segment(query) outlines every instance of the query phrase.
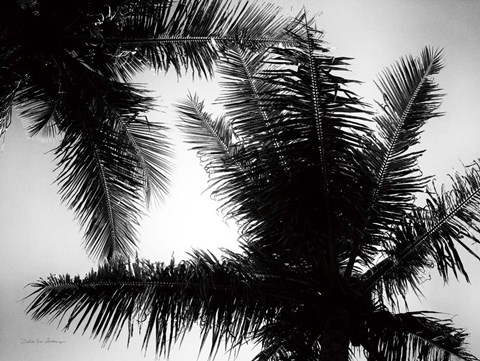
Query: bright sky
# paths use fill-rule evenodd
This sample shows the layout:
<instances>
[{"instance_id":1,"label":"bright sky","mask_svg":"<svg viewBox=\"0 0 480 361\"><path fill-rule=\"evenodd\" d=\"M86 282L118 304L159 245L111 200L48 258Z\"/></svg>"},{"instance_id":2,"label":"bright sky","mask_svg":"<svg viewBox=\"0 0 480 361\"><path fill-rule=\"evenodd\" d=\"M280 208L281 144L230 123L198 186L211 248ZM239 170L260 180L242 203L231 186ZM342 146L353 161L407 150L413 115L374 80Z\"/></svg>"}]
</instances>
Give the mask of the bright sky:
<instances>
[{"instance_id":1,"label":"bright sky","mask_svg":"<svg viewBox=\"0 0 480 361\"><path fill-rule=\"evenodd\" d=\"M480 155L480 122L477 109L480 99L478 61L480 57L480 1L431 0L344 0L304 1L273 0L289 12L295 13L304 5L311 14L321 13L317 25L326 32L325 38L334 49L335 54L353 57L352 77L365 82L357 92L368 100L379 98L372 81L381 70L405 54L418 54L426 44L445 49L446 67L437 78L446 95L442 108L446 114L443 118L435 119L426 127L422 142L427 151L421 161L425 174L435 174L440 182L455 168L460 169L462 161L467 164ZM0 179L0 238L3 244L0 266L0 359L7 361L53 360L91 361L120 360L154 360L152 348L144 359L137 338L127 350L125 339L117 340L108 350L87 335L64 333L45 322L33 322L23 313L28 303L20 301L29 292L23 286L51 273L85 274L93 265L81 247L81 233L73 216L59 201L51 154L46 154L54 145L26 139L19 119L15 119L7 134L4 150L0 157L0 168L3 175ZM169 260L172 254L180 260L192 247L201 248L235 247L235 230L229 227L216 212L217 205L205 192L206 178L194 154L185 152L185 146L179 144L175 173L172 179L173 188L166 204L154 210L142 223L141 256L153 260ZM458 326L466 328L471 334L472 351L480 356L480 346L474 344L480 339L480 291L480 265L469 258L468 263L471 271L472 285L454 281L446 288L436 279L426 283L424 289L427 300L411 303L411 309L443 311L451 315ZM214 84L198 83L194 85L186 77L178 82L174 75L154 75L147 73L138 78L157 90L164 113L150 116L173 119L170 103L182 99L189 89L204 98L214 99L217 89ZM198 334L194 332L185 340L181 351L174 350L170 359L175 361L197 358ZM253 354L247 350L239 355L238 361L249 360ZM227 360L228 356L219 353L217 360ZM205 352L199 360L208 359Z\"/></svg>"}]
</instances>

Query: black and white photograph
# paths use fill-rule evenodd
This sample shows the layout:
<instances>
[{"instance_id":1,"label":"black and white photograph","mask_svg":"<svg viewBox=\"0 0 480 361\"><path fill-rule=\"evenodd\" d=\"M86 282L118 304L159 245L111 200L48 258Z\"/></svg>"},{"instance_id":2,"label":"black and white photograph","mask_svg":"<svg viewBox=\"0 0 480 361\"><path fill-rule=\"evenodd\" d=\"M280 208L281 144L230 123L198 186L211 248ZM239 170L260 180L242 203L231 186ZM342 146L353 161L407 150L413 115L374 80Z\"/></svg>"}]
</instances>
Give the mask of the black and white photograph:
<instances>
[{"instance_id":1,"label":"black and white photograph","mask_svg":"<svg viewBox=\"0 0 480 361\"><path fill-rule=\"evenodd\" d=\"M480 1L467 0L0 0L0 313L0 360L5 361L211 361L472 361L480 359L480 114Z\"/></svg>"}]
</instances>

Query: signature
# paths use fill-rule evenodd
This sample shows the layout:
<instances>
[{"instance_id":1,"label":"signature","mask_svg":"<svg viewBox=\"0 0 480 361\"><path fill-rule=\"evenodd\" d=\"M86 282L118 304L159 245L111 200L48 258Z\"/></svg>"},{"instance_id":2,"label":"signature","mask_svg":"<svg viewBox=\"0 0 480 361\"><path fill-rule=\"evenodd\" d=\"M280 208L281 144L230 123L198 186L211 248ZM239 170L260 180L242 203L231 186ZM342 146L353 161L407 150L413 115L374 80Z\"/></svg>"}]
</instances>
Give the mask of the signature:
<instances>
[{"instance_id":1,"label":"signature","mask_svg":"<svg viewBox=\"0 0 480 361\"><path fill-rule=\"evenodd\" d=\"M65 341L52 339L48 338L44 339L37 339L39 338L33 339L29 338L27 339L22 338L20 343L23 344L63 344L67 342Z\"/></svg>"}]
</instances>

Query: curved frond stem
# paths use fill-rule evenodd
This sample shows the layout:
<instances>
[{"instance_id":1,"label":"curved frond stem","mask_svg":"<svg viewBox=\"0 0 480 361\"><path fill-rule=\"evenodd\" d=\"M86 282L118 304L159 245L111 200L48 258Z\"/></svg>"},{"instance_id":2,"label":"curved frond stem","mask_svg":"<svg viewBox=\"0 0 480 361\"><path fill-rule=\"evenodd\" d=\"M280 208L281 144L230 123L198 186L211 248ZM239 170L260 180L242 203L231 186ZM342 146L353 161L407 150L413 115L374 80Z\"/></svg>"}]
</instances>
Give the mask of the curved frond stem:
<instances>
[{"instance_id":1,"label":"curved frond stem","mask_svg":"<svg viewBox=\"0 0 480 361\"><path fill-rule=\"evenodd\" d=\"M184 121L188 121L188 125L182 125L181 128L186 129L196 123L198 130L204 129L208 132L203 136L212 138L215 140L215 144L219 145L223 153L236 163L239 167L243 169L242 165L234 157L232 144L230 144L233 140L233 134L229 134L221 135L222 131L216 128L215 124L218 124L218 127L228 127L226 123L222 118L217 120L216 122L212 120L211 116L204 112L203 102L200 102L198 96L189 94L188 99L189 103L181 103L179 106L179 110L183 116ZM192 139L191 143L193 143L197 145L196 149L201 146L198 139ZM194 133L189 137L193 138L198 135ZM228 133L225 128L224 128L222 133Z\"/></svg>"},{"instance_id":2,"label":"curved frond stem","mask_svg":"<svg viewBox=\"0 0 480 361\"><path fill-rule=\"evenodd\" d=\"M125 120L117 114L120 123L131 147L135 153L139 162L140 173L143 173L145 199L148 207L149 206L152 194L161 201L167 192L169 182L167 175L170 171L171 165L167 158L171 157L168 140L159 132L163 128L157 124L151 124L145 116L145 121L140 121L136 113L131 120Z\"/></svg>"},{"instance_id":3,"label":"curved frond stem","mask_svg":"<svg viewBox=\"0 0 480 361\"><path fill-rule=\"evenodd\" d=\"M99 149L95 143L91 142L91 148L92 146L96 165L98 168L101 182L100 182L105 196L103 198L105 208L107 209L108 219L107 218L108 223L107 227L109 231L110 235L110 239L109 252L106 256L107 259L111 259L114 255L114 250L118 249L118 234L117 230L116 223L113 216L113 200L111 196L109 186L106 178L104 164L103 166L102 161L99 155Z\"/></svg>"}]
</instances>

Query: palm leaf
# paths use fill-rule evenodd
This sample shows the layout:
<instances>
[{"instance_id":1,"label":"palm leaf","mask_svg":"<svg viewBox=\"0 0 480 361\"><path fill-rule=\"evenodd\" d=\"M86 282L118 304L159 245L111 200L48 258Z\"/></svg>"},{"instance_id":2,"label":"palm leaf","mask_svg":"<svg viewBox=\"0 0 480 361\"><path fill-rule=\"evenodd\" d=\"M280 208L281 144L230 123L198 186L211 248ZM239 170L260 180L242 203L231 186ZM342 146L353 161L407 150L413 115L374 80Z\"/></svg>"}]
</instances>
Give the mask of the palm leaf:
<instances>
[{"instance_id":1,"label":"palm leaf","mask_svg":"<svg viewBox=\"0 0 480 361\"><path fill-rule=\"evenodd\" d=\"M255 179L259 176L252 171L257 166L257 162L252 162L247 145L236 133L228 118L222 117L215 119L204 110L204 104L198 100L197 96L191 97L177 106L182 122L179 127L185 135L187 141L197 153L210 179L210 186L213 190L213 195L222 205L223 212L228 216L236 220L241 227L247 225L249 220L261 218L261 212L258 212L258 208L263 206L261 195L258 195L258 190L262 183L261 179ZM241 231L242 237L250 239L246 232ZM230 201L238 198L238 205ZM254 210L254 218L247 218ZM249 209L250 213L245 216L245 208Z\"/></svg>"},{"instance_id":2,"label":"palm leaf","mask_svg":"<svg viewBox=\"0 0 480 361\"><path fill-rule=\"evenodd\" d=\"M97 258L132 255L136 242L136 225L143 209L141 203L143 190L161 196L166 188L165 173L168 169L166 141L158 125L151 125L137 116L151 108L151 99L132 86L107 79L83 66L73 63L65 67L62 82L63 90L36 87L34 82L29 82L19 93L18 100L29 107L25 115L30 116L32 126L40 129L53 120L63 138L55 153L61 170L57 179L62 197L77 214L80 224L85 227L85 242L89 254ZM46 109L41 112L33 112L40 109Z\"/></svg>"},{"instance_id":3,"label":"palm leaf","mask_svg":"<svg viewBox=\"0 0 480 361\"><path fill-rule=\"evenodd\" d=\"M435 265L446 282L450 270L457 277L459 272L468 280L468 275L457 247L461 247L476 258L480 259L473 250L464 240L459 239L459 235L469 238L475 243L479 242L478 235L480 220L479 216L480 186L480 167L477 162L466 168L463 175L457 174L451 178L452 185L450 190L437 190L433 187L429 194L429 199L425 207L416 211L403 222L402 226L395 231L396 245L386 251L387 256L374 267L364 274L365 284L369 287L383 283L382 287L390 296L396 293L405 294L408 284L415 289L417 284L421 281L424 269Z\"/></svg>"},{"instance_id":4,"label":"palm leaf","mask_svg":"<svg viewBox=\"0 0 480 361\"><path fill-rule=\"evenodd\" d=\"M10 61L15 58L17 48L8 48L0 47L0 82L1 86L0 95L0 139L4 137L6 131L11 123L13 109L16 94L21 84L21 79L16 72L12 70L9 64Z\"/></svg>"},{"instance_id":5,"label":"palm leaf","mask_svg":"<svg viewBox=\"0 0 480 361\"><path fill-rule=\"evenodd\" d=\"M123 329L128 329L129 340L133 334L133 330L137 321L146 323L143 346L147 348L152 335L155 339L157 353L168 353L173 341L177 341L196 323L201 325L203 337L202 345L210 333L212 340L212 355L223 340L234 345L241 344L250 333L254 331L272 315L272 311L266 311L266 304L272 306L272 298L266 298L263 293L254 291L262 289L262 279L250 273L239 262L220 261L208 253L195 253L191 260L177 264L173 262L167 265L136 260L133 264L117 263L104 264L95 272L90 272L83 280L78 277L62 276L51 276L32 285L36 290L28 297L34 297L27 311L35 319L66 320L65 328L74 327L74 331L90 329L93 337L99 338L105 343L110 342L118 337Z\"/></svg>"},{"instance_id":6,"label":"palm leaf","mask_svg":"<svg viewBox=\"0 0 480 361\"><path fill-rule=\"evenodd\" d=\"M123 133L128 140L129 145L133 148L136 156L145 194L145 198L148 206L151 198L158 201L163 201L168 191L169 180L168 176L170 169L173 156L170 149L169 141L165 134L165 127L157 123L149 122L147 118L142 119L138 116L133 119L127 121L124 125ZM119 120L123 120L121 116Z\"/></svg>"},{"instance_id":7,"label":"palm leaf","mask_svg":"<svg viewBox=\"0 0 480 361\"><path fill-rule=\"evenodd\" d=\"M138 68L142 65L152 66L156 69L167 70L172 67L179 73L184 69L193 68L198 74L211 75L213 71L213 63L218 59L219 49L234 45L241 45L255 48L287 40L283 31L288 23L287 19L278 16L279 9L272 5L258 5L240 1L234 7L230 1L211 0L191 1L183 0L176 2L170 0L160 1L141 1L129 2L118 11L122 16L112 17L104 26L102 38L85 39L111 48L119 63Z\"/></svg>"},{"instance_id":8,"label":"palm leaf","mask_svg":"<svg viewBox=\"0 0 480 361\"><path fill-rule=\"evenodd\" d=\"M208 174L212 174L216 172L229 172L229 169L236 166L241 167L241 165L235 162L237 142L238 141L229 122L223 117L213 119L212 115L204 111L204 103L200 101L197 95L192 96L190 95L187 100L178 104L177 109L183 122L179 126L186 137L186 141L192 145L192 150L196 151Z\"/></svg>"},{"instance_id":9,"label":"palm leaf","mask_svg":"<svg viewBox=\"0 0 480 361\"><path fill-rule=\"evenodd\" d=\"M392 68L386 69L380 77L377 85L384 98L383 114L374 118L379 130L377 137L366 142L364 156L367 164L363 165L372 172L373 182L365 212L366 225L355 245L355 250L350 259L351 267L357 254L367 263L371 262L371 254L375 252L375 247L384 242L389 242L389 232L401 222L405 213L411 211L415 193L424 190L427 178L423 177L417 165L417 159L423 152L411 149L418 143L421 130L426 121L439 115L436 111L440 103L439 89L431 78L442 69L442 52L426 47L418 58L410 56L399 60Z\"/></svg>"},{"instance_id":10,"label":"palm leaf","mask_svg":"<svg viewBox=\"0 0 480 361\"><path fill-rule=\"evenodd\" d=\"M61 130L65 132L62 142L55 150L58 163L61 170L57 179L62 195L62 201L67 202L77 214L80 224L85 227L85 242L88 253L95 258L111 258L117 256L127 256L133 254L136 241L136 232L134 226L138 223L137 218L142 212L138 192L142 187L141 179L132 164L136 162L134 150L128 150L129 144L124 141L119 141L120 130L101 124L93 128L89 127L76 128L72 125ZM94 120L98 119L98 112L93 119L83 119L70 113L70 119L79 118L87 123L94 124Z\"/></svg>"},{"instance_id":11,"label":"palm leaf","mask_svg":"<svg viewBox=\"0 0 480 361\"><path fill-rule=\"evenodd\" d=\"M133 85L118 81L93 68L80 57L66 51L45 55L30 54L27 49L18 53L18 60L5 66L15 74L23 74L14 98L15 104L21 107L28 132L32 135L60 136L63 140L55 150L60 171L57 179L63 199L75 212L81 225L85 227L85 245L90 255L96 258L126 257L133 254L137 240L136 226L144 208L142 202L144 198L148 202L152 197L160 201L168 189L169 160L171 156L163 125L149 123L143 115L152 108L153 99L147 96L144 91ZM33 68L29 62L41 60L41 66Z\"/></svg>"},{"instance_id":12,"label":"palm leaf","mask_svg":"<svg viewBox=\"0 0 480 361\"><path fill-rule=\"evenodd\" d=\"M466 333L462 330L454 328L450 320L441 320L428 315L424 312L414 312L402 313L393 315L386 311L379 311L374 314L367 324L369 344L375 347L372 351L374 358L377 353L382 357L378 361L403 361L415 359L421 361L446 360L478 360L466 351L465 344Z\"/></svg>"}]
</instances>

